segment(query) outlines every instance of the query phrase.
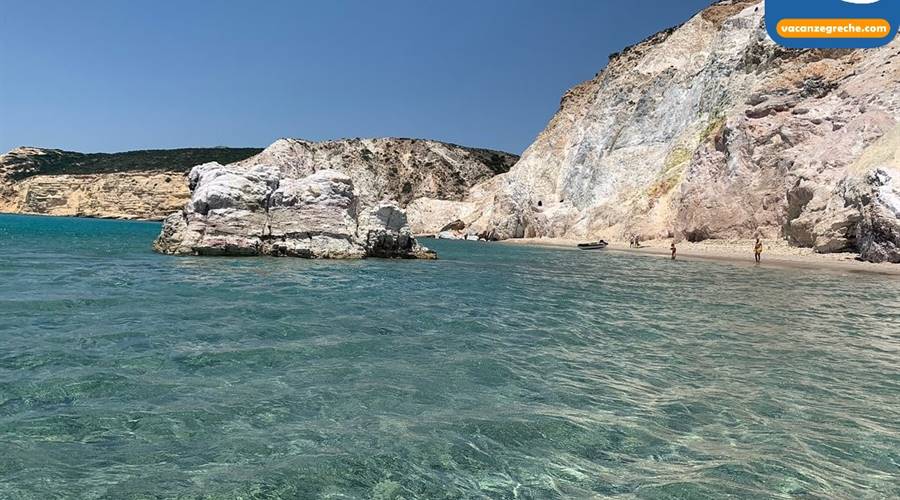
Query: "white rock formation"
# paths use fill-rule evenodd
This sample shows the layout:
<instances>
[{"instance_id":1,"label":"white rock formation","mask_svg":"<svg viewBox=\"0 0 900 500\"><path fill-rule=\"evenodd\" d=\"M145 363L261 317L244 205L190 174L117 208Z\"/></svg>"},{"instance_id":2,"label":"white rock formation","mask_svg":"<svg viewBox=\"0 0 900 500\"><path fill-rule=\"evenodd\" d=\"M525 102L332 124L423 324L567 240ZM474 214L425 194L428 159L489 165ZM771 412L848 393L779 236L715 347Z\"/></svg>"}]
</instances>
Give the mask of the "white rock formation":
<instances>
[{"instance_id":1,"label":"white rock formation","mask_svg":"<svg viewBox=\"0 0 900 500\"><path fill-rule=\"evenodd\" d=\"M447 200L441 200L430 198L420 198L410 203L406 208L411 226L417 235L434 235L441 232L448 222L470 218L477 208L475 203L470 202Z\"/></svg>"},{"instance_id":2,"label":"white rock formation","mask_svg":"<svg viewBox=\"0 0 900 500\"><path fill-rule=\"evenodd\" d=\"M302 178L285 177L279 168L272 166L221 165L216 162L194 167L189 175L192 196L182 212L173 214L165 220L162 231L153 247L159 252L178 255L265 255L336 259L352 259L368 257L435 259L435 253L421 246L412 237L404 212L394 204L385 202L361 210L352 180L347 175L331 170L322 170Z\"/></svg>"}]
</instances>

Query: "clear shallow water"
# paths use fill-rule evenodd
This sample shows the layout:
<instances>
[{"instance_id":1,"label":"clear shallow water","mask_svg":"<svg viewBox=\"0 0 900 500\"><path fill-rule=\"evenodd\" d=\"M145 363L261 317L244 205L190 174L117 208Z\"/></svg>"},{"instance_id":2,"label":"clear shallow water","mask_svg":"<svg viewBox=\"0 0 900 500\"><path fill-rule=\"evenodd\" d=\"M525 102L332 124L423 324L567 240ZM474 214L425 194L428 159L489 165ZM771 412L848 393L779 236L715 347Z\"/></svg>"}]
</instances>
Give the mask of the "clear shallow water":
<instances>
[{"instance_id":1,"label":"clear shallow water","mask_svg":"<svg viewBox=\"0 0 900 500\"><path fill-rule=\"evenodd\" d=\"M443 260L435 262L395 261L329 262L280 259L172 258L149 252L158 224L0 215L0 498L582 498L612 496L650 498L793 497L900 497L900 282L888 277L827 274L596 253L433 241Z\"/></svg>"}]
</instances>

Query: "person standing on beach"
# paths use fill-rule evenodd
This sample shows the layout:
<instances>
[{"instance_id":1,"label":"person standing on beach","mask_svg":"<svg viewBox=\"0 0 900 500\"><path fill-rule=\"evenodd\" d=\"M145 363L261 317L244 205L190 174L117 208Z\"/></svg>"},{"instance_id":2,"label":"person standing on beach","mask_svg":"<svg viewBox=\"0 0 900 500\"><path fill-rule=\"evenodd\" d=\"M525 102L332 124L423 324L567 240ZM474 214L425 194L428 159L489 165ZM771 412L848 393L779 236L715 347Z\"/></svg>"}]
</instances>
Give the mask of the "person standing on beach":
<instances>
[{"instance_id":1,"label":"person standing on beach","mask_svg":"<svg viewBox=\"0 0 900 500\"><path fill-rule=\"evenodd\" d=\"M671 244L670 248L671 252L671 258L673 261L676 260L676 254L677 250L675 242L673 241Z\"/></svg>"},{"instance_id":2,"label":"person standing on beach","mask_svg":"<svg viewBox=\"0 0 900 500\"><path fill-rule=\"evenodd\" d=\"M758 265L761 261L761 254L763 250L763 246L759 237L757 237L754 249L755 259L755 260Z\"/></svg>"}]
</instances>

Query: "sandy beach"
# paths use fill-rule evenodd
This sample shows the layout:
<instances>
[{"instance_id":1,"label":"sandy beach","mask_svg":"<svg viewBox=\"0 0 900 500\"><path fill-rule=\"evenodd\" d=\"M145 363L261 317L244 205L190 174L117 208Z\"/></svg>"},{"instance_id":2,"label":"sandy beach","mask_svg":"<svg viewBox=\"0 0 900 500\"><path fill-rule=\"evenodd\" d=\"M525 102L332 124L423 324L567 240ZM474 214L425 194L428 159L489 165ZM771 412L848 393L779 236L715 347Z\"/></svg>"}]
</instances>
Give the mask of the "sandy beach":
<instances>
[{"instance_id":1,"label":"sandy beach","mask_svg":"<svg viewBox=\"0 0 900 500\"><path fill-rule=\"evenodd\" d=\"M761 266L855 273L869 273L900 276L900 264L881 263L877 264L857 260L857 255L851 253L819 254L808 248L793 247L782 241L773 241L765 240ZM754 240L709 240L699 243L681 242L677 244L677 255L679 260L701 260L727 262L738 264L754 265L753 248ZM611 242L606 251L621 252L660 258L669 258L671 240L651 240L642 242L640 248L630 248L627 242ZM560 238L526 238L502 241L506 244L541 246L577 250L576 245L585 241Z\"/></svg>"}]
</instances>

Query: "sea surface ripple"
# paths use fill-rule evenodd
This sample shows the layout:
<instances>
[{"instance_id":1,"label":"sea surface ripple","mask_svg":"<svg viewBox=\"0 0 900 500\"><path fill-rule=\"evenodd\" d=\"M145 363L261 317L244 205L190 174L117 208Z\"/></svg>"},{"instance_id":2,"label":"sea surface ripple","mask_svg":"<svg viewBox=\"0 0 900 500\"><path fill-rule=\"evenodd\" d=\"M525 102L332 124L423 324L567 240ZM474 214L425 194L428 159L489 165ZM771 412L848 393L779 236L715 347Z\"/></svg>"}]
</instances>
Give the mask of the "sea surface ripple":
<instances>
[{"instance_id":1,"label":"sea surface ripple","mask_svg":"<svg viewBox=\"0 0 900 500\"><path fill-rule=\"evenodd\" d=\"M502 245L435 241L442 260L336 262L262 258L173 258L150 252L158 224L0 215L0 498L684 498L900 498L900 281L890 277L815 272Z\"/></svg>"}]
</instances>

